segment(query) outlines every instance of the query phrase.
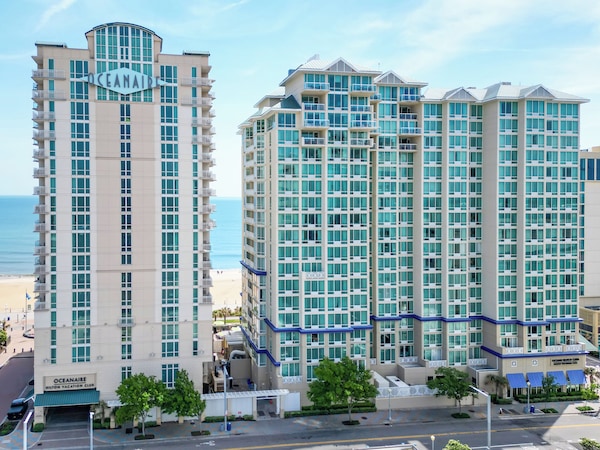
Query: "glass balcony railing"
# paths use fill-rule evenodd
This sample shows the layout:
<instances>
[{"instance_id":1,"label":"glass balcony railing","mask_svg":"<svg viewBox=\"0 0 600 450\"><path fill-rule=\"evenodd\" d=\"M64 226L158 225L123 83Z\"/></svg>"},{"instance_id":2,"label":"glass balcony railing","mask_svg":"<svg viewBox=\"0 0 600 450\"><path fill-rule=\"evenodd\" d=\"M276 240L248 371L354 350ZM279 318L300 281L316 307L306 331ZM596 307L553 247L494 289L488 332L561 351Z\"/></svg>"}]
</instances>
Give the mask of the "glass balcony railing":
<instances>
[{"instance_id":1,"label":"glass balcony railing","mask_svg":"<svg viewBox=\"0 0 600 450\"><path fill-rule=\"evenodd\" d=\"M305 82L304 85L304 89L307 90L322 90L320 91L330 90L330 84L325 82Z\"/></svg>"}]
</instances>

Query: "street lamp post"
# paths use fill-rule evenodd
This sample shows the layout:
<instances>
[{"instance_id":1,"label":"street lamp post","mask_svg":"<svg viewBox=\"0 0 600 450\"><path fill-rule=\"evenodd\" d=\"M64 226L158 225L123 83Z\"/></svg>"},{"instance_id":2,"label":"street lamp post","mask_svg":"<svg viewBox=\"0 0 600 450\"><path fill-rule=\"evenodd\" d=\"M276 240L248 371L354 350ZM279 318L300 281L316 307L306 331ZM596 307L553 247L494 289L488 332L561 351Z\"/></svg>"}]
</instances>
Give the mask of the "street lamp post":
<instances>
[{"instance_id":1,"label":"street lamp post","mask_svg":"<svg viewBox=\"0 0 600 450\"><path fill-rule=\"evenodd\" d=\"M530 407L530 388L531 384L528 380L527 383L527 409L526 413L529 414L531 410Z\"/></svg>"},{"instance_id":2,"label":"street lamp post","mask_svg":"<svg viewBox=\"0 0 600 450\"><path fill-rule=\"evenodd\" d=\"M27 444L28 438L28 424L33 414L33 411L29 411L29 412L25 419L23 423L23 450L27 450L28 448L28 442Z\"/></svg>"},{"instance_id":3,"label":"street lamp post","mask_svg":"<svg viewBox=\"0 0 600 450\"><path fill-rule=\"evenodd\" d=\"M471 386L471 389L483 396L486 397L487 403L487 449L490 450L491 448L491 396L486 392L481 390L474 386Z\"/></svg>"},{"instance_id":4,"label":"street lamp post","mask_svg":"<svg viewBox=\"0 0 600 450\"><path fill-rule=\"evenodd\" d=\"M431 441L431 450L435 450L435 435L431 435L430 437Z\"/></svg>"},{"instance_id":5,"label":"street lamp post","mask_svg":"<svg viewBox=\"0 0 600 450\"><path fill-rule=\"evenodd\" d=\"M391 425L392 418L391 415L391 397L392 389L390 388L388 388L388 424Z\"/></svg>"},{"instance_id":6,"label":"street lamp post","mask_svg":"<svg viewBox=\"0 0 600 450\"><path fill-rule=\"evenodd\" d=\"M90 450L93 450L93 420L95 412L91 411L89 413L89 424L90 446Z\"/></svg>"},{"instance_id":7,"label":"street lamp post","mask_svg":"<svg viewBox=\"0 0 600 450\"><path fill-rule=\"evenodd\" d=\"M228 431L227 402L227 384L229 376L225 364L222 364L223 383L224 387L224 432Z\"/></svg>"}]
</instances>

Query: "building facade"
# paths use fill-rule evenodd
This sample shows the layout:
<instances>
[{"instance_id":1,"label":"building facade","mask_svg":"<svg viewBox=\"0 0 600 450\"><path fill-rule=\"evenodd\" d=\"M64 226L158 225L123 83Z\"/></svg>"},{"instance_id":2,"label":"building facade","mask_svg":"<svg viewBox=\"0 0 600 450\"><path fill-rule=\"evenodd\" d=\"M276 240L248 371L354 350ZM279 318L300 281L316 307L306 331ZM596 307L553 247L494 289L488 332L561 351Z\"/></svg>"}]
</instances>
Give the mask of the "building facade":
<instances>
[{"instance_id":1,"label":"building facade","mask_svg":"<svg viewBox=\"0 0 600 450\"><path fill-rule=\"evenodd\" d=\"M329 62L313 59L289 72L276 91L256 103L257 112L241 125L243 174L243 306L245 343L253 361L253 374L259 387L287 388L304 392L322 358L338 359L346 356L384 376L397 377L407 384L425 384L439 366L452 366L468 371L476 383L484 383L488 374L508 375L512 388L524 388L528 377L533 387L545 373L569 370L582 372L585 351L578 342L578 178L579 106L588 100L541 86L520 86L502 82L487 88L425 89L426 85L388 72L359 67L343 59Z\"/></svg>"},{"instance_id":2,"label":"building facade","mask_svg":"<svg viewBox=\"0 0 600 450\"><path fill-rule=\"evenodd\" d=\"M178 370L186 369L198 387L203 384L202 363L211 359L210 231L213 226L210 206L213 157L212 101L209 56L208 52L184 52L180 56L162 53L162 39L149 29L129 23L108 23L86 32L87 48L73 49L58 43L36 43L33 101L35 179L39 203L35 208L37 233L35 275L35 421L44 423L49 407L116 401L115 391L122 380L137 372L155 376L171 387Z\"/></svg>"}]
</instances>

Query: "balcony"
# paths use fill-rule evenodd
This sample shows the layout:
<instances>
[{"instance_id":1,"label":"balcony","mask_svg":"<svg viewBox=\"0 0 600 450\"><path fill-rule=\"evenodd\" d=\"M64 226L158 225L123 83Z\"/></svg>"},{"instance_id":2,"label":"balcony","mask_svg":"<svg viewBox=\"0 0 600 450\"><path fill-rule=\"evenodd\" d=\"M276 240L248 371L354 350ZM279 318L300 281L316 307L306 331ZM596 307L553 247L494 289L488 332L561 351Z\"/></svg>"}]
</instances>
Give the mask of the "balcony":
<instances>
[{"instance_id":1,"label":"balcony","mask_svg":"<svg viewBox=\"0 0 600 450\"><path fill-rule=\"evenodd\" d=\"M33 190L33 195L42 196L46 194L46 190L45 186L35 186Z\"/></svg>"},{"instance_id":2,"label":"balcony","mask_svg":"<svg viewBox=\"0 0 600 450\"><path fill-rule=\"evenodd\" d=\"M46 268L44 264L36 264L36 265L34 268L34 275L42 275L46 273Z\"/></svg>"},{"instance_id":3,"label":"balcony","mask_svg":"<svg viewBox=\"0 0 600 450\"><path fill-rule=\"evenodd\" d=\"M44 245L36 245L34 248L34 255L45 255L46 253L46 246Z\"/></svg>"},{"instance_id":4,"label":"balcony","mask_svg":"<svg viewBox=\"0 0 600 450\"><path fill-rule=\"evenodd\" d=\"M418 116L417 114L409 113L400 113L399 115L399 119L402 120L418 120Z\"/></svg>"},{"instance_id":5,"label":"balcony","mask_svg":"<svg viewBox=\"0 0 600 450\"><path fill-rule=\"evenodd\" d=\"M399 130L398 134L405 135L420 135L422 130L421 128L417 127L400 127Z\"/></svg>"},{"instance_id":6,"label":"balcony","mask_svg":"<svg viewBox=\"0 0 600 450\"><path fill-rule=\"evenodd\" d=\"M196 117L197 118L192 118L191 123L192 126L200 126L204 128L207 127L211 127L213 121L209 118L203 117L198 118Z\"/></svg>"},{"instance_id":7,"label":"balcony","mask_svg":"<svg viewBox=\"0 0 600 450\"><path fill-rule=\"evenodd\" d=\"M502 347L501 350L503 355L508 355L523 354L524 352L524 348L522 347Z\"/></svg>"},{"instance_id":8,"label":"balcony","mask_svg":"<svg viewBox=\"0 0 600 450\"><path fill-rule=\"evenodd\" d=\"M356 84L351 84L350 89L351 92L356 94L357 93L363 93L369 95L373 94L377 91L377 87L373 84L369 84L355 83Z\"/></svg>"},{"instance_id":9,"label":"balcony","mask_svg":"<svg viewBox=\"0 0 600 450\"><path fill-rule=\"evenodd\" d=\"M302 103L302 107L304 111L325 111L325 104L319 103Z\"/></svg>"},{"instance_id":10,"label":"balcony","mask_svg":"<svg viewBox=\"0 0 600 450\"><path fill-rule=\"evenodd\" d=\"M212 98L200 97L184 97L181 101L182 105L191 106L199 106L203 108L208 108L212 107L213 102Z\"/></svg>"},{"instance_id":11,"label":"balcony","mask_svg":"<svg viewBox=\"0 0 600 450\"><path fill-rule=\"evenodd\" d=\"M350 111L353 112L357 112L372 113L373 111L373 107L369 105L351 105L350 107Z\"/></svg>"},{"instance_id":12,"label":"balcony","mask_svg":"<svg viewBox=\"0 0 600 450\"><path fill-rule=\"evenodd\" d=\"M213 286L213 282L211 278L207 279L201 279L199 285L204 288L209 288ZM213 267L210 261L203 261L201 265L201 268L205 270L209 270Z\"/></svg>"},{"instance_id":13,"label":"balcony","mask_svg":"<svg viewBox=\"0 0 600 450\"><path fill-rule=\"evenodd\" d=\"M351 138L350 141L350 146L368 147L372 147L373 145L373 140L368 138Z\"/></svg>"},{"instance_id":14,"label":"balcony","mask_svg":"<svg viewBox=\"0 0 600 450\"><path fill-rule=\"evenodd\" d=\"M400 143L399 146L399 150L408 150L413 151L417 150L417 144L409 143Z\"/></svg>"},{"instance_id":15,"label":"balcony","mask_svg":"<svg viewBox=\"0 0 600 450\"><path fill-rule=\"evenodd\" d=\"M32 120L38 122L53 120L56 120L56 115L54 111L41 111L33 110L32 115Z\"/></svg>"},{"instance_id":16,"label":"balcony","mask_svg":"<svg viewBox=\"0 0 600 450\"><path fill-rule=\"evenodd\" d=\"M400 93L399 97L399 101L404 102L416 102L420 101L421 97L420 94L414 94Z\"/></svg>"},{"instance_id":17,"label":"balcony","mask_svg":"<svg viewBox=\"0 0 600 450\"><path fill-rule=\"evenodd\" d=\"M32 72L32 79L36 80L43 79L66 79L65 70L45 69L33 69Z\"/></svg>"},{"instance_id":18,"label":"balcony","mask_svg":"<svg viewBox=\"0 0 600 450\"><path fill-rule=\"evenodd\" d=\"M34 289L33 287L34 292L45 292L47 291L47 287L46 283L42 282L38 282L34 283Z\"/></svg>"},{"instance_id":19,"label":"balcony","mask_svg":"<svg viewBox=\"0 0 600 450\"><path fill-rule=\"evenodd\" d=\"M214 196L216 195L216 191L213 189L203 188L205 189L201 189L199 193L200 195L205 197L208 196Z\"/></svg>"},{"instance_id":20,"label":"balcony","mask_svg":"<svg viewBox=\"0 0 600 450\"><path fill-rule=\"evenodd\" d=\"M546 345L545 350L546 352L553 353L559 353L563 351L563 346L561 345Z\"/></svg>"},{"instance_id":21,"label":"balcony","mask_svg":"<svg viewBox=\"0 0 600 450\"><path fill-rule=\"evenodd\" d=\"M53 130L40 130L34 129L33 132L33 139L37 140L38 141L49 139L56 139L56 132Z\"/></svg>"},{"instance_id":22,"label":"balcony","mask_svg":"<svg viewBox=\"0 0 600 450\"><path fill-rule=\"evenodd\" d=\"M369 99L371 102L376 103L380 102L382 99L380 94L377 93L370 95Z\"/></svg>"},{"instance_id":23,"label":"balcony","mask_svg":"<svg viewBox=\"0 0 600 450\"><path fill-rule=\"evenodd\" d=\"M203 154L201 158L200 158L202 163L205 163L212 167L213 166L215 165L215 159L213 158L208 154Z\"/></svg>"},{"instance_id":24,"label":"balcony","mask_svg":"<svg viewBox=\"0 0 600 450\"><path fill-rule=\"evenodd\" d=\"M349 126L349 128L357 129L373 129L377 128L377 125L375 121L369 120L351 120Z\"/></svg>"},{"instance_id":25,"label":"balcony","mask_svg":"<svg viewBox=\"0 0 600 450\"><path fill-rule=\"evenodd\" d=\"M202 171L202 177L204 180L215 181L216 179L216 178L215 174L209 171Z\"/></svg>"},{"instance_id":26,"label":"balcony","mask_svg":"<svg viewBox=\"0 0 600 450\"><path fill-rule=\"evenodd\" d=\"M33 150L33 158L37 160L43 159L46 157L46 153L44 149L41 149L37 148Z\"/></svg>"},{"instance_id":27,"label":"balcony","mask_svg":"<svg viewBox=\"0 0 600 450\"><path fill-rule=\"evenodd\" d=\"M427 361L426 359L425 363L427 368L434 368L447 367L447 360L439 360Z\"/></svg>"},{"instance_id":28,"label":"balcony","mask_svg":"<svg viewBox=\"0 0 600 450\"><path fill-rule=\"evenodd\" d=\"M43 204L39 204L34 206L34 214L42 215L45 214L49 213L47 205Z\"/></svg>"},{"instance_id":29,"label":"balcony","mask_svg":"<svg viewBox=\"0 0 600 450\"><path fill-rule=\"evenodd\" d=\"M47 231L47 226L45 222L36 222L34 225L34 232L42 233Z\"/></svg>"},{"instance_id":30,"label":"balcony","mask_svg":"<svg viewBox=\"0 0 600 450\"><path fill-rule=\"evenodd\" d=\"M209 214L213 213L216 209L216 205L210 204L206 205L202 205L200 208L200 212L204 214Z\"/></svg>"},{"instance_id":31,"label":"balcony","mask_svg":"<svg viewBox=\"0 0 600 450\"><path fill-rule=\"evenodd\" d=\"M584 350L584 345L582 344L573 344L571 345L564 345L563 347L563 351L566 352L583 352Z\"/></svg>"},{"instance_id":32,"label":"balcony","mask_svg":"<svg viewBox=\"0 0 600 450\"><path fill-rule=\"evenodd\" d=\"M488 362L488 359L486 358L479 358L475 359L469 359L468 362L468 366L470 367L474 367L487 366Z\"/></svg>"},{"instance_id":33,"label":"balcony","mask_svg":"<svg viewBox=\"0 0 600 450\"><path fill-rule=\"evenodd\" d=\"M207 136L203 135L201 136L197 135L193 135L191 139L191 143L194 144L210 145L212 143L212 139L211 136Z\"/></svg>"},{"instance_id":34,"label":"balcony","mask_svg":"<svg viewBox=\"0 0 600 450\"><path fill-rule=\"evenodd\" d=\"M323 119L304 119L303 123L303 127L306 128L325 128L329 127L329 120Z\"/></svg>"},{"instance_id":35,"label":"balcony","mask_svg":"<svg viewBox=\"0 0 600 450\"><path fill-rule=\"evenodd\" d=\"M46 302L43 302L39 301L35 303L34 310L36 311L40 311L47 310L48 308Z\"/></svg>"},{"instance_id":36,"label":"balcony","mask_svg":"<svg viewBox=\"0 0 600 450\"><path fill-rule=\"evenodd\" d=\"M305 146L321 146L325 145L325 138L309 137L302 137L304 147Z\"/></svg>"},{"instance_id":37,"label":"balcony","mask_svg":"<svg viewBox=\"0 0 600 450\"><path fill-rule=\"evenodd\" d=\"M32 98L34 101L55 100L66 100L67 97L65 91L58 91L40 90L34 89L32 92Z\"/></svg>"},{"instance_id":38,"label":"balcony","mask_svg":"<svg viewBox=\"0 0 600 450\"><path fill-rule=\"evenodd\" d=\"M330 90L330 84L325 82L305 82L304 85L304 91L321 91L321 92Z\"/></svg>"},{"instance_id":39,"label":"balcony","mask_svg":"<svg viewBox=\"0 0 600 450\"><path fill-rule=\"evenodd\" d=\"M209 231L215 227L216 225L216 223L214 221L210 220L201 224L200 229L203 231Z\"/></svg>"},{"instance_id":40,"label":"balcony","mask_svg":"<svg viewBox=\"0 0 600 450\"><path fill-rule=\"evenodd\" d=\"M203 87L212 87L214 80L206 77L181 77L181 86L190 86L194 87L198 86Z\"/></svg>"}]
</instances>

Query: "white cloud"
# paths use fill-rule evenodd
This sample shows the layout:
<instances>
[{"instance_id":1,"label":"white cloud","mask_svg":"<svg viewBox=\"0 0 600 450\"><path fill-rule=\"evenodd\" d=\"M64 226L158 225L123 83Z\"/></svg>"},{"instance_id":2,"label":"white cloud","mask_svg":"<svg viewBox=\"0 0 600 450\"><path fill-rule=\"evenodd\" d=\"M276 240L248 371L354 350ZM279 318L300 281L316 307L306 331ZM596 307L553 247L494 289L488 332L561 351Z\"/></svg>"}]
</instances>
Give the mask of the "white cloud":
<instances>
[{"instance_id":1,"label":"white cloud","mask_svg":"<svg viewBox=\"0 0 600 450\"><path fill-rule=\"evenodd\" d=\"M67 9L78 0L60 0L59 2L52 5L43 12L42 16L35 29L35 31L39 31L42 28L57 14Z\"/></svg>"}]
</instances>

